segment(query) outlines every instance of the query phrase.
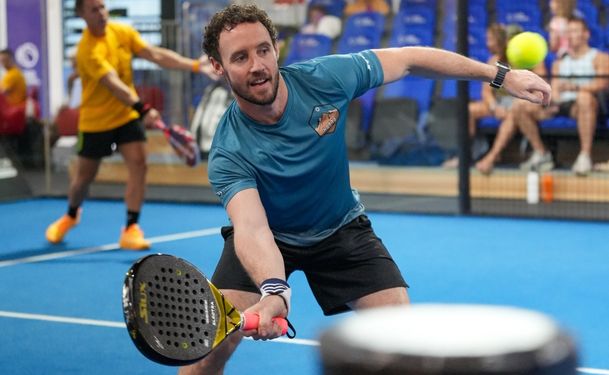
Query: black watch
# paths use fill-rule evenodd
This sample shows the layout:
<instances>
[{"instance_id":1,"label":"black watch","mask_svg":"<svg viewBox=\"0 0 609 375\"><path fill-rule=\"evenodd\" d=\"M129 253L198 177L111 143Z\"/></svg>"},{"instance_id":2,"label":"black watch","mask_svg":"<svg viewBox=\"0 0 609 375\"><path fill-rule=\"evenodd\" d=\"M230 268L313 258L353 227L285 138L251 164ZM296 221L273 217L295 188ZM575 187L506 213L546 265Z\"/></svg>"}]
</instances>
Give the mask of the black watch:
<instances>
[{"instance_id":1,"label":"black watch","mask_svg":"<svg viewBox=\"0 0 609 375\"><path fill-rule=\"evenodd\" d=\"M502 87L506 75L511 69L511 68L508 64L500 62L497 62L496 65L498 69L497 75L495 77L490 83L490 86L496 89L498 89Z\"/></svg>"}]
</instances>

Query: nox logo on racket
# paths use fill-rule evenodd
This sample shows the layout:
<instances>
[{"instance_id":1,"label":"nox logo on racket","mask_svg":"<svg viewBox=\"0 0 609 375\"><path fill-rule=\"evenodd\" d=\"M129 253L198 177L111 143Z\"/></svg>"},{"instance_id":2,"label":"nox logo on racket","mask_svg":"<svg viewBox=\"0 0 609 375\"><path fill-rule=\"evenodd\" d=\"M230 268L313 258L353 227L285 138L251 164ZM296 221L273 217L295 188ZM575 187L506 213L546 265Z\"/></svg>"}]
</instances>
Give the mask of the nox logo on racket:
<instances>
[{"instance_id":1,"label":"nox logo on racket","mask_svg":"<svg viewBox=\"0 0 609 375\"><path fill-rule=\"evenodd\" d=\"M141 284L140 282L140 293L139 298L140 296L139 305L139 313L140 318L144 319L144 321L147 325L149 323L148 314L148 300L146 294L146 283L142 282Z\"/></svg>"}]
</instances>

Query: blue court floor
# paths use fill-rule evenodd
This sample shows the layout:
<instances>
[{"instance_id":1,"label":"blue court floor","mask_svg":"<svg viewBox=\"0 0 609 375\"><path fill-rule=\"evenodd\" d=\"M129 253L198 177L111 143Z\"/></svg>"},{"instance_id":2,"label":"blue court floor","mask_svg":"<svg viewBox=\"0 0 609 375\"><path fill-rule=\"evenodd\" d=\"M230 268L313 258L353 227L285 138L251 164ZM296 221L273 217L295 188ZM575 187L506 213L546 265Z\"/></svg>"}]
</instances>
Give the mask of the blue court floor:
<instances>
[{"instance_id":1,"label":"blue court floor","mask_svg":"<svg viewBox=\"0 0 609 375\"><path fill-rule=\"evenodd\" d=\"M61 245L48 245L43 236L46 226L64 212L66 201L53 199L37 199L0 203L0 329L2 340L0 347L0 373L16 375L37 374L83 374L96 375L175 374L176 368L160 366L145 359L133 346L124 327L121 306L121 289L124 275L134 261L145 254L118 250L117 241L125 215L122 201L86 201L81 224L73 230ZM577 341L581 358L579 372L609 375L609 224L603 223L369 213L375 229L391 252L410 285L410 295L413 302L474 303L509 305L532 309L548 314L572 334ZM281 339L268 342L245 340L228 365L226 373L313 375L320 373L317 339L323 331L347 315L324 317L313 298L302 275L298 273L290 277L293 293L291 320L299 332L296 340ZM211 275L223 246L218 229L228 221L221 206L186 204L146 203L140 222L156 252L174 254L195 264L206 274Z\"/></svg>"}]
</instances>

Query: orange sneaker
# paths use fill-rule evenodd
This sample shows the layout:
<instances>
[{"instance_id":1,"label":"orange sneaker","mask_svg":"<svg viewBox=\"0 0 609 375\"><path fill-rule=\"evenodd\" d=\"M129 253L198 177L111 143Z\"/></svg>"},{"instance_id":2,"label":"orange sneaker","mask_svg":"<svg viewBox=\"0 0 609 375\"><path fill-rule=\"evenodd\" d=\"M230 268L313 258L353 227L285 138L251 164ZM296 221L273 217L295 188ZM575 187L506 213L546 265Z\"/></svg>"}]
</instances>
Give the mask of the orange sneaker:
<instances>
[{"instance_id":1,"label":"orange sneaker","mask_svg":"<svg viewBox=\"0 0 609 375\"><path fill-rule=\"evenodd\" d=\"M59 219L54 222L47 228L46 233L46 237L48 241L54 244L61 242L69 230L79 223L81 213L81 209L79 209L76 218L72 218L66 214Z\"/></svg>"},{"instance_id":2,"label":"orange sneaker","mask_svg":"<svg viewBox=\"0 0 609 375\"><path fill-rule=\"evenodd\" d=\"M144 233L137 224L133 224L128 227L123 229L119 242L120 247L124 249L131 250L145 250L150 248L150 243L144 239Z\"/></svg>"}]
</instances>

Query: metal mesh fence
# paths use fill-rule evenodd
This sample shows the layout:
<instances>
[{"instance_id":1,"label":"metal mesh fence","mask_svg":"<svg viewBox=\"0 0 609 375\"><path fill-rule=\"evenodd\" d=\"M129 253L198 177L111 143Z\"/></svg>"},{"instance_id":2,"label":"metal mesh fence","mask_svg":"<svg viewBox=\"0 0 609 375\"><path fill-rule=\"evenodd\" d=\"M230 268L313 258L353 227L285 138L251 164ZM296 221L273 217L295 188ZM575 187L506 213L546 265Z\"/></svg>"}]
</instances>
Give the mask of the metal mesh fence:
<instances>
[{"instance_id":1,"label":"metal mesh fence","mask_svg":"<svg viewBox=\"0 0 609 375\"><path fill-rule=\"evenodd\" d=\"M553 162L552 168L532 173L521 165L530 159L534 151L529 137L524 136L517 119L514 132L495 160L491 173L478 165L490 152L505 124L495 111L476 119L474 129L468 130L467 119L474 116L469 103L482 100L484 84L477 82L460 84L454 81L432 81L408 77L403 80L372 91L353 101L346 124L346 138L351 160L353 185L379 209L411 211L605 220L609 219L609 173L604 162L609 160L607 98L602 90L594 96L598 109L593 136L590 171L582 175L574 172L572 168L581 150L581 119L568 109L559 116L549 116L535 126ZM495 23L510 25L511 30L535 31L549 39L547 26L552 16L545 1L507 3L503 0L402 0L391 3L390 11L379 18L383 24L376 28L379 38L365 38L357 34L357 25L372 20L348 15L345 8L337 10L333 1L328 3L342 22L341 33L330 40L328 53L344 53L363 49L419 45L432 46L467 54L476 60L487 61L492 55L488 43L488 28ZM192 127L194 115L211 80L188 73L164 71L145 65L135 64L135 79L141 95L160 109L167 120ZM199 55L203 26L221 5L214 2L177 2L175 20L151 21L144 18L131 20L134 25L155 38L160 45L174 49L185 55L195 57ZM321 45L312 38L299 38L306 3L272 2L260 3L272 15L280 31L281 64L299 60L295 54L303 43L307 52ZM605 36L607 7L603 2L593 2L577 11L586 19L590 29L590 45L602 52L609 46ZM182 175L166 176L165 183L178 186L185 181ZM553 64L561 60L550 54L544 63L549 78ZM580 73L593 80L603 76L588 70ZM581 82L582 78L564 76L563 81ZM196 179L193 183L207 186L206 179ZM609 71L609 67L593 66L595 70ZM67 28L75 22L68 17ZM590 112L584 106L578 113Z\"/></svg>"}]
</instances>

